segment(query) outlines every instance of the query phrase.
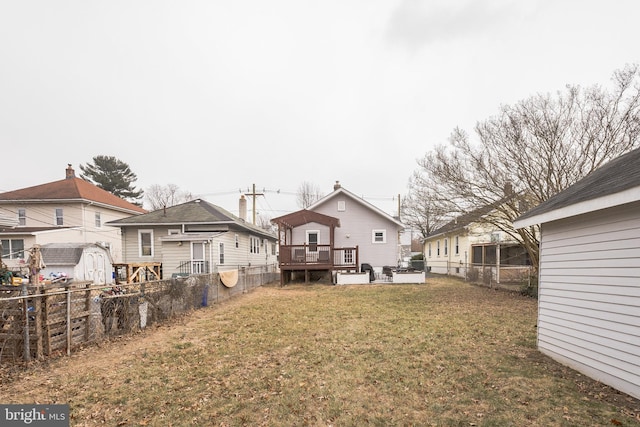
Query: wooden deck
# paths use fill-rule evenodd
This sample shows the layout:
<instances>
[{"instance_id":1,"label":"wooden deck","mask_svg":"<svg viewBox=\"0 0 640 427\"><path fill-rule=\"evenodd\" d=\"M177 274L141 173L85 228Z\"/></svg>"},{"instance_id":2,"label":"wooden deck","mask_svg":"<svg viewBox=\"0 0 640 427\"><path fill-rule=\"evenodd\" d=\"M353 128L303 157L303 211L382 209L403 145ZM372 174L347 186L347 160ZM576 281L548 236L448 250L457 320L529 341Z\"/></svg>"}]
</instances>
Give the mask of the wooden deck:
<instances>
[{"instance_id":1,"label":"wooden deck","mask_svg":"<svg viewBox=\"0 0 640 427\"><path fill-rule=\"evenodd\" d=\"M305 281L308 281L308 271L358 271L359 260L358 253L358 247L331 248L331 245L280 245L280 258L279 267L282 272L287 272L286 276L290 277L290 272L305 272Z\"/></svg>"}]
</instances>

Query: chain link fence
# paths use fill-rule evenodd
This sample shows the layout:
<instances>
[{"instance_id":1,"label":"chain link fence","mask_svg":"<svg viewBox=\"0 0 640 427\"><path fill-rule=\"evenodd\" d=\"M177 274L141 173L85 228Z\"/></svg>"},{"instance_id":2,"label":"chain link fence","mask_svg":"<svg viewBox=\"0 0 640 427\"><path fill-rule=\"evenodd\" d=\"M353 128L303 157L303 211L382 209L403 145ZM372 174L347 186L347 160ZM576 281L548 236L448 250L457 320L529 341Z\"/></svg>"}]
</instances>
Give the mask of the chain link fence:
<instances>
[{"instance_id":1,"label":"chain link fence","mask_svg":"<svg viewBox=\"0 0 640 427\"><path fill-rule=\"evenodd\" d=\"M533 296L537 296L537 271L532 265L489 265L442 261L430 261L425 268L427 273L436 274L448 275L462 278L467 281L476 284L493 288L499 288L519 291Z\"/></svg>"},{"instance_id":2,"label":"chain link fence","mask_svg":"<svg viewBox=\"0 0 640 427\"><path fill-rule=\"evenodd\" d=\"M69 354L79 347L115 336L132 333L151 325L164 322L184 313L224 301L265 284L280 281L276 265L268 266L239 268L236 282L232 286L224 285L218 273L177 277L164 280L125 284L97 286L90 282L76 282L39 286L0 286L0 363L12 363Z\"/></svg>"}]
</instances>

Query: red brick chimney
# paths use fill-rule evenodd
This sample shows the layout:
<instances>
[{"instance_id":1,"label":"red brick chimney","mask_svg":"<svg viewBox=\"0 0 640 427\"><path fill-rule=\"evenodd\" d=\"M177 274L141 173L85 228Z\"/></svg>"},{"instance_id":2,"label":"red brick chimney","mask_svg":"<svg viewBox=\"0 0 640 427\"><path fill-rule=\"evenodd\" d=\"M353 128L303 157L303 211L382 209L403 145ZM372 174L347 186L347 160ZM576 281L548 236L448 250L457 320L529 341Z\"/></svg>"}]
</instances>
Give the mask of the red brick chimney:
<instances>
[{"instance_id":1,"label":"red brick chimney","mask_svg":"<svg viewBox=\"0 0 640 427\"><path fill-rule=\"evenodd\" d=\"M68 166L66 170L66 179L70 179L75 178L75 172L71 164L68 164Z\"/></svg>"}]
</instances>

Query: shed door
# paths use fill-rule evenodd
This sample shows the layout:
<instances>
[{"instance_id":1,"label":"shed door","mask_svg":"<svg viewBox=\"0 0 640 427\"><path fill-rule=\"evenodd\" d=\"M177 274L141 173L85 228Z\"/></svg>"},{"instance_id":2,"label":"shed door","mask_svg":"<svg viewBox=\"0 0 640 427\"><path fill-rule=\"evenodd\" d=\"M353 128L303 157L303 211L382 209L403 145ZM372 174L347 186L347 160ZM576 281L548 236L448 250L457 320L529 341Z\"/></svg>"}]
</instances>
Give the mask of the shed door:
<instances>
[{"instance_id":1,"label":"shed door","mask_svg":"<svg viewBox=\"0 0 640 427\"><path fill-rule=\"evenodd\" d=\"M104 254L95 252L86 252L84 255L85 262L84 263L84 276L83 280L89 280L95 282L93 283L102 284L106 283L106 258Z\"/></svg>"}]
</instances>

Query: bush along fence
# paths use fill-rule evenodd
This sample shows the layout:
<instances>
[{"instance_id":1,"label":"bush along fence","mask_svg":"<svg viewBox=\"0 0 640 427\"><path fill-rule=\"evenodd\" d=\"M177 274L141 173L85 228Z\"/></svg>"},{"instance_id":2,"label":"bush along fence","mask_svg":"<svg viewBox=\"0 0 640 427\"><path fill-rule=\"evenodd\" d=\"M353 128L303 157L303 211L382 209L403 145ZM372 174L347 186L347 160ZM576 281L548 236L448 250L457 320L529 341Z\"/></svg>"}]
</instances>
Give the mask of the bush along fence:
<instances>
[{"instance_id":1,"label":"bush along fence","mask_svg":"<svg viewBox=\"0 0 640 427\"><path fill-rule=\"evenodd\" d=\"M86 344L100 341L109 337L136 332L150 325L167 321L180 314L221 302L265 284L279 281L279 273L274 266L240 268L235 271L173 278L165 280L113 285L95 285L91 282L70 282L62 284L33 286L0 286L0 363L13 363L22 361L39 360L63 354L70 355L72 351Z\"/></svg>"}]
</instances>

